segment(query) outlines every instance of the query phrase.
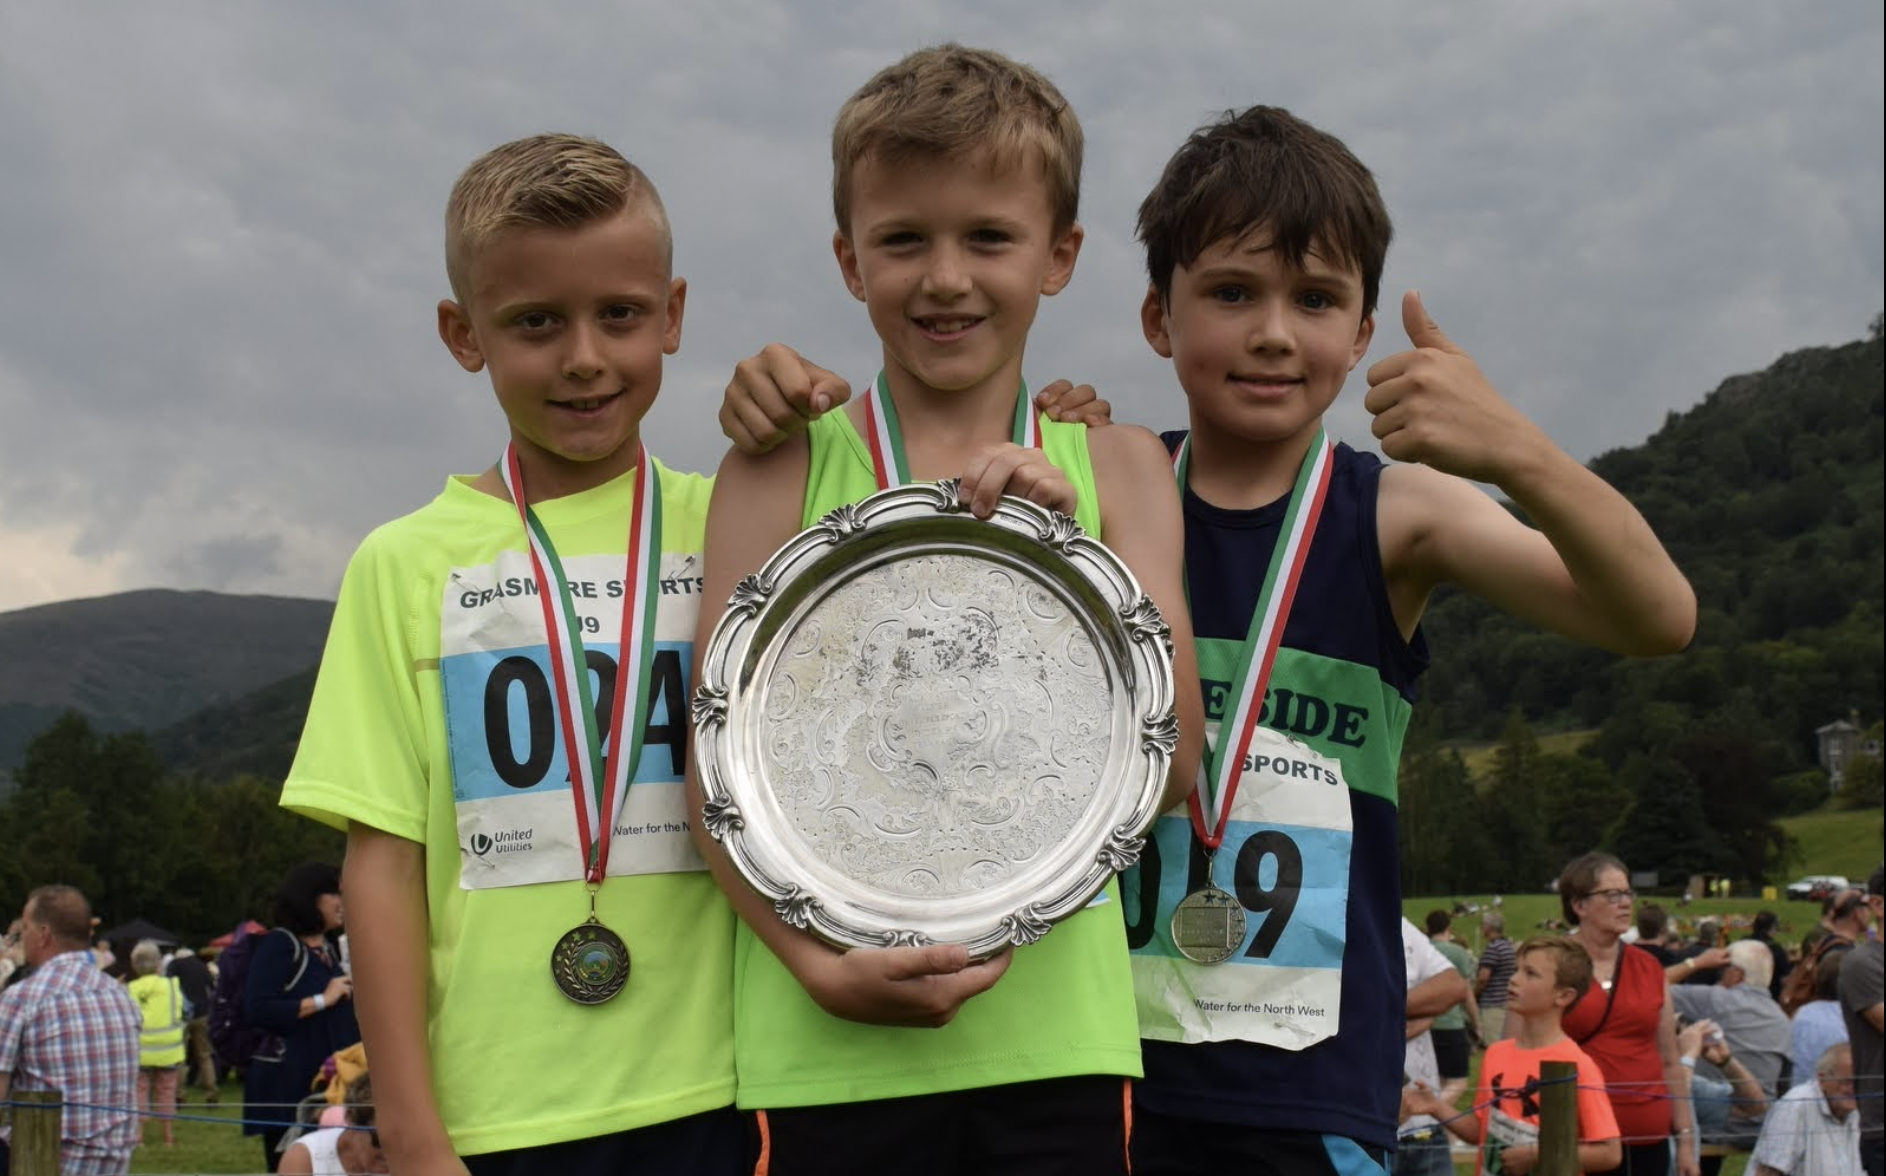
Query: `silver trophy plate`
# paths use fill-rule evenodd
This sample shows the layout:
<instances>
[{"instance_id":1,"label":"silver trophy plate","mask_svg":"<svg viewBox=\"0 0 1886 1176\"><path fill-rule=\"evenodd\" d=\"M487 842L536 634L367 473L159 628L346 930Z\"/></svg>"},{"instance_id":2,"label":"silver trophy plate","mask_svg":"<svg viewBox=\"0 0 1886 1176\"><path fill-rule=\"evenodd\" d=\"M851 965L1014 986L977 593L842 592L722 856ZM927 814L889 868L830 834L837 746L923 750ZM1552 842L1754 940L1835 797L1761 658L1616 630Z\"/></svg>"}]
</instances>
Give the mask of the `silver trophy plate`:
<instances>
[{"instance_id":1,"label":"silver trophy plate","mask_svg":"<svg viewBox=\"0 0 1886 1176\"><path fill-rule=\"evenodd\" d=\"M960 942L978 957L1035 940L1089 902L1113 874L1134 863L1154 818L1177 734L1170 635L1160 613L1119 559L1070 519L1017 498L1003 498L991 520L978 520L959 507L954 480L892 489L840 508L790 541L737 587L710 639L694 702L695 747L708 831L787 922L845 948Z\"/></svg>"}]
</instances>

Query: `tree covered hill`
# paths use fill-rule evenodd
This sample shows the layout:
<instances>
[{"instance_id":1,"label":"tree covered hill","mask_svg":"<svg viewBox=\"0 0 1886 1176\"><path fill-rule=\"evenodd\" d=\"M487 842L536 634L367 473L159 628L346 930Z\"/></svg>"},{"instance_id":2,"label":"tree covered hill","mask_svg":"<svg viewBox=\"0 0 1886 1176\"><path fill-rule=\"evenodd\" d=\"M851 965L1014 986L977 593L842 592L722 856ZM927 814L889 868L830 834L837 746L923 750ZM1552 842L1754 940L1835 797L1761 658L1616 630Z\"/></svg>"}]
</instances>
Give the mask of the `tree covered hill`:
<instances>
[{"instance_id":1,"label":"tree covered hill","mask_svg":"<svg viewBox=\"0 0 1886 1176\"><path fill-rule=\"evenodd\" d=\"M1759 727L1789 745L1792 764L1810 762L1814 729L1855 709L1877 718L1884 695L1881 601L1886 597L1886 478L1881 339L1791 353L1762 374L1732 377L1689 413L1673 413L1644 446L1608 451L1590 464L1642 510L1697 590L1701 612L1695 643L1682 658L1627 663L1536 631L1461 593L1438 599L1425 623L1437 654L1422 703L1450 739L1483 739L1498 735L1514 708L1544 728L1596 726L1623 709L1665 703L1692 708L1721 706L1742 695L1759 711Z\"/></svg>"},{"instance_id":2,"label":"tree covered hill","mask_svg":"<svg viewBox=\"0 0 1886 1176\"><path fill-rule=\"evenodd\" d=\"M1451 862L1471 862L1486 886L1534 887L1570 854L1601 845L1620 851L1634 867L1666 873L1719 870L1750 881L1785 867L1790 843L1775 819L1825 802L1828 782L1816 765L1816 728L1857 711L1862 728L1876 723L1886 702L1886 543L1886 366L1877 322L1868 340L1788 354L1764 372L1731 378L1689 412L1674 413L1644 445L1603 454L1591 466L1641 508L1697 590L1700 610L1697 638L1681 657L1626 661L1530 629L1464 593L1439 597L1424 623L1436 652L1403 774L1405 882L1434 890L1465 885ZM1459 800L1465 769L1444 744L1501 738L1491 789ZM1580 756L1541 753L1532 729L1598 728ZM1419 809L1449 805L1449 823L1435 827ZM1483 844L1457 827L1464 821L1494 832Z\"/></svg>"},{"instance_id":3,"label":"tree covered hill","mask_svg":"<svg viewBox=\"0 0 1886 1176\"><path fill-rule=\"evenodd\" d=\"M0 778L18 767L27 744L66 711L77 712L102 732L161 728L211 706L232 702L318 662L333 607L331 601L163 590L144 590L0 613Z\"/></svg>"}]
</instances>

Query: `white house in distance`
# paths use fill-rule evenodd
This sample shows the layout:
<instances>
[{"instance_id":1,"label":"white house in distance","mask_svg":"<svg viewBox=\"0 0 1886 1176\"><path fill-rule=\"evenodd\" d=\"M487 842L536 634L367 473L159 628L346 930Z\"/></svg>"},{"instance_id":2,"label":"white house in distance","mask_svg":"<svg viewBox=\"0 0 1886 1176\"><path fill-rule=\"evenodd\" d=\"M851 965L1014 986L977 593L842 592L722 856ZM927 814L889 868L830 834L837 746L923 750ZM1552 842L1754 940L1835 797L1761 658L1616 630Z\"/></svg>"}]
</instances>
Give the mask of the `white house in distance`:
<instances>
[{"instance_id":1,"label":"white house in distance","mask_svg":"<svg viewBox=\"0 0 1886 1176\"><path fill-rule=\"evenodd\" d=\"M1828 774L1830 791L1839 792L1846 763L1856 754L1880 755L1881 750L1880 742L1875 739L1865 739L1857 710L1852 710L1848 717L1819 727L1816 731L1819 764Z\"/></svg>"}]
</instances>

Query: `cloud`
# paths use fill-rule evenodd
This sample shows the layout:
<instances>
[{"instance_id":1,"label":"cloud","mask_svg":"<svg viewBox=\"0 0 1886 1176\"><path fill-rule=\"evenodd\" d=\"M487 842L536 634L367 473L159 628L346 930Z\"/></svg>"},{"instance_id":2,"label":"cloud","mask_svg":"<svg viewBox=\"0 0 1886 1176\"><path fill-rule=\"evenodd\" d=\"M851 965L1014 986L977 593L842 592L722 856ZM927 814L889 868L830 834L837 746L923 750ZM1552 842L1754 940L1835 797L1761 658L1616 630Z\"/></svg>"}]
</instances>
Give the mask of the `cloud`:
<instances>
[{"instance_id":1,"label":"cloud","mask_svg":"<svg viewBox=\"0 0 1886 1176\"><path fill-rule=\"evenodd\" d=\"M1724 2L1290 6L1202 0L1175 11L1123 0L918 8L718 0L682 6L637 0L607 7L460 4L451 16L396 6L13 6L0 16L0 257L0 536L14 539L0 579L0 609L151 584L328 596L353 545L375 523L424 503L449 472L482 468L505 438L489 388L452 365L433 335L433 305L444 292L438 219L450 181L471 157L501 140L553 127L602 135L646 166L665 193L690 294L687 334L648 427L653 447L674 465L711 469L722 450L712 415L734 360L782 338L860 382L876 370L875 340L836 277L830 251L828 126L839 103L873 71L914 46L948 38L1000 48L1049 71L1080 111L1090 143L1082 214L1090 233L1074 286L1045 307L1030 350L1030 377L1096 381L1125 420L1180 425L1183 399L1137 332L1142 261L1131 239L1132 212L1173 145L1214 111L1261 101L1287 106L1345 138L1377 173L1398 226L1371 363L1403 343L1394 301L1411 286L1505 392L1577 457L1636 442L1730 374L1762 367L1788 349L1856 338L1885 300L1881 8ZM1331 419L1343 437L1368 440L1358 377Z\"/></svg>"}]
</instances>

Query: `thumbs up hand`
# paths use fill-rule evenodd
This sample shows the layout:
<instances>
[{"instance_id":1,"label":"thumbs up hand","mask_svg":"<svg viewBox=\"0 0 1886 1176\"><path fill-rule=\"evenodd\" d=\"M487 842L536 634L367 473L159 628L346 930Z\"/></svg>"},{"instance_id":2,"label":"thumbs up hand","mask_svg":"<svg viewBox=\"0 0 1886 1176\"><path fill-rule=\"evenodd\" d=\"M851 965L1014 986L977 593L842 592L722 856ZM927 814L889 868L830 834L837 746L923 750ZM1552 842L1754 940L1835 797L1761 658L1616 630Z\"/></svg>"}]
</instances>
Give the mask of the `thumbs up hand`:
<instances>
[{"instance_id":1,"label":"thumbs up hand","mask_svg":"<svg viewBox=\"0 0 1886 1176\"><path fill-rule=\"evenodd\" d=\"M1550 442L1531 421L1512 407L1488 382L1469 354L1452 341L1427 312L1417 291L1409 291L1402 300L1403 327L1415 349L1390 356L1369 368L1366 377L1370 389L1362 403L1373 416L1372 430L1386 456L1398 461L1417 462L1469 480L1502 485L1506 474Z\"/></svg>"}]
</instances>

